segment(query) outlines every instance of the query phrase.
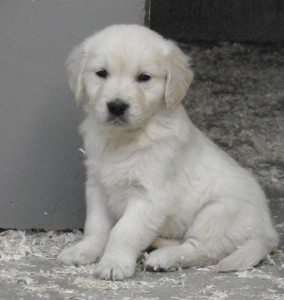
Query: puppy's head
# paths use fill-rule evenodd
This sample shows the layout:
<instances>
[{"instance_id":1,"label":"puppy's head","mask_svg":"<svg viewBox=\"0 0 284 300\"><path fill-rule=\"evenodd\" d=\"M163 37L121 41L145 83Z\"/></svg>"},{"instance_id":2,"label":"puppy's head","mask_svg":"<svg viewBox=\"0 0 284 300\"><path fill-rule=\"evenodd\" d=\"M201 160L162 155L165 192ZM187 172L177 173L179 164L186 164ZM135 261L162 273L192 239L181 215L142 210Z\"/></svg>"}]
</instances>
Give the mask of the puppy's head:
<instances>
[{"instance_id":1,"label":"puppy's head","mask_svg":"<svg viewBox=\"0 0 284 300\"><path fill-rule=\"evenodd\" d=\"M75 94L78 104L85 94L89 100L92 110L98 120L104 124L117 127L136 128L143 127L152 116L163 109L170 108L178 104L184 97L193 78L193 72L189 69L188 58L172 41L166 40L156 33L145 27L137 25L114 25L99 32L87 39L73 50L67 61L67 68L70 85Z\"/></svg>"}]
</instances>

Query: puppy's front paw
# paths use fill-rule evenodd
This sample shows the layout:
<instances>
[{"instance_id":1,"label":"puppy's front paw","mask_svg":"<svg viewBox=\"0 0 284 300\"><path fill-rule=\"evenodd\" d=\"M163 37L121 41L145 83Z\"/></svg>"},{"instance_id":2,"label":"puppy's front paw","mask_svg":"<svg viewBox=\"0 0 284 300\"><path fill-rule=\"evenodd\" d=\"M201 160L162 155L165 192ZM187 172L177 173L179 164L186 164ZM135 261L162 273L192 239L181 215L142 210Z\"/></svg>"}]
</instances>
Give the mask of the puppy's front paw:
<instances>
[{"instance_id":1,"label":"puppy's front paw","mask_svg":"<svg viewBox=\"0 0 284 300\"><path fill-rule=\"evenodd\" d=\"M68 265L83 265L90 264L94 262L99 258L101 254L96 247L96 246L93 241L83 240L70 247L64 249L59 255L57 259L61 264Z\"/></svg>"},{"instance_id":2,"label":"puppy's front paw","mask_svg":"<svg viewBox=\"0 0 284 300\"><path fill-rule=\"evenodd\" d=\"M165 247L156 250L150 253L147 257L144 263L144 265L148 270L159 271L166 271L166 270L170 271L175 270L178 268L180 259L178 258L176 253L175 250L170 247Z\"/></svg>"},{"instance_id":3,"label":"puppy's front paw","mask_svg":"<svg viewBox=\"0 0 284 300\"><path fill-rule=\"evenodd\" d=\"M134 259L134 261L120 259L114 259L105 257L104 256L95 268L94 275L99 278L102 279L107 280L111 280L115 281L118 280L120 281L133 276L135 271L136 263Z\"/></svg>"}]
</instances>

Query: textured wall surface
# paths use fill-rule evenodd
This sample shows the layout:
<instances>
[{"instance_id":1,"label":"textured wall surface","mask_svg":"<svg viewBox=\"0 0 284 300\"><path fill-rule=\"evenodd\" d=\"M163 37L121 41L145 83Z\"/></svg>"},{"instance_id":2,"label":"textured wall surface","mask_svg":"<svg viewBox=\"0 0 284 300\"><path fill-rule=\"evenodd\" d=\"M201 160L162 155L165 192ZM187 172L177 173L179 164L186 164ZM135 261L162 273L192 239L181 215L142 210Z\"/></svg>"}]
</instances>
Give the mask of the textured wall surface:
<instances>
[{"instance_id":1,"label":"textured wall surface","mask_svg":"<svg viewBox=\"0 0 284 300\"><path fill-rule=\"evenodd\" d=\"M65 60L70 50L93 32L113 23L143 23L144 15L144 0L122 0L118 1L104 0L25 0L17 1L1 0L0 5L0 228L33 228L58 229L83 227L85 214L84 193L84 173L82 153L78 152L81 142L77 129L82 115L76 106L73 97L68 87L64 67Z\"/></svg>"}]
</instances>

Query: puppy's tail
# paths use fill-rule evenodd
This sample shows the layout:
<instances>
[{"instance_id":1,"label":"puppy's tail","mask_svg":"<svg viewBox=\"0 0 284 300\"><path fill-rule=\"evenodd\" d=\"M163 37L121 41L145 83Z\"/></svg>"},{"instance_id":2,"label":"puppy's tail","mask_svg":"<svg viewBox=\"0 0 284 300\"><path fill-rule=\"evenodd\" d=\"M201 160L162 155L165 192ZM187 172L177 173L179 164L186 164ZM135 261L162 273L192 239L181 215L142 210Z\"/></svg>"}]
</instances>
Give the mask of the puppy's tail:
<instances>
[{"instance_id":1,"label":"puppy's tail","mask_svg":"<svg viewBox=\"0 0 284 300\"><path fill-rule=\"evenodd\" d=\"M243 271L251 268L258 264L268 254L277 246L278 242L277 236L274 238L270 238L269 241L261 239L251 239L247 241L233 253L222 260L217 264L216 269L217 273L218 272Z\"/></svg>"}]
</instances>

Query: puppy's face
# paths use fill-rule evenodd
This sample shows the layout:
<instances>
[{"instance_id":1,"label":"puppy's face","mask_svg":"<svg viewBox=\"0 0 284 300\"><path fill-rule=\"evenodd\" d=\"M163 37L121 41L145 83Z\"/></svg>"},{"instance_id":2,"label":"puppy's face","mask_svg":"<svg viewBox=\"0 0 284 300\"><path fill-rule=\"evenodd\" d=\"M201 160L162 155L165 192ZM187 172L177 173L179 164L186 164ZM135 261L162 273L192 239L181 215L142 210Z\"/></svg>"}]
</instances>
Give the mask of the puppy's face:
<instances>
[{"instance_id":1,"label":"puppy's face","mask_svg":"<svg viewBox=\"0 0 284 300\"><path fill-rule=\"evenodd\" d=\"M70 84L76 95L78 101L86 94L92 109L97 119L104 125L122 128L136 128L143 127L152 116L166 107L174 106L183 99L192 80L193 75L188 66L188 59L175 44L164 39L156 33L144 27L136 25L114 25L100 32L89 38L73 50L67 62L67 68L70 78Z\"/></svg>"},{"instance_id":2,"label":"puppy's face","mask_svg":"<svg viewBox=\"0 0 284 300\"><path fill-rule=\"evenodd\" d=\"M113 33L115 34L107 35L106 40L98 43L96 41L92 51L90 53L86 67L84 78L84 87L97 119L104 123L112 126L127 127L136 127L143 126L144 122L162 106L164 97L166 72L164 65L160 60L161 51L156 49L155 45L149 46L144 45L137 36L129 37L129 33L124 35Z\"/></svg>"}]
</instances>

